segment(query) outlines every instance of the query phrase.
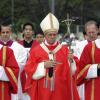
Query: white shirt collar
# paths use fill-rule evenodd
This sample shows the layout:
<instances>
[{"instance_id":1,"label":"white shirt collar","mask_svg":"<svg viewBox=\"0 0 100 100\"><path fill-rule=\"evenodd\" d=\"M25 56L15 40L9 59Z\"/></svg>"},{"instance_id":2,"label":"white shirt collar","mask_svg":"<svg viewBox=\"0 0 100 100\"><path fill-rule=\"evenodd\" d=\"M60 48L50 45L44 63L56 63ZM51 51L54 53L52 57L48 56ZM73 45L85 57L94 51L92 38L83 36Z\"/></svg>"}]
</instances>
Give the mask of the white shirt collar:
<instances>
[{"instance_id":1,"label":"white shirt collar","mask_svg":"<svg viewBox=\"0 0 100 100\"><path fill-rule=\"evenodd\" d=\"M100 39L96 39L95 41L97 48L100 48Z\"/></svg>"}]
</instances>

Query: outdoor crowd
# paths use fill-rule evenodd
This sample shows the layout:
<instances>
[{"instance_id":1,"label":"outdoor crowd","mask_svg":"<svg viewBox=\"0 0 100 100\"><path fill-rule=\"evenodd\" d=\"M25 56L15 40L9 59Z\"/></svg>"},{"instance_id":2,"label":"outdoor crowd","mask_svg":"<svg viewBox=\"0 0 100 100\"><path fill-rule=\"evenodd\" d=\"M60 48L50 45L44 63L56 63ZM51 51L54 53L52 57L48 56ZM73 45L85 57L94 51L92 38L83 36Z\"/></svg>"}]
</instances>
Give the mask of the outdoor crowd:
<instances>
[{"instance_id":1,"label":"outdoor crowd","mask_svg":"<svg viewBox=\"0 0 100 100\"><path fill-rule=\"evenodd\" d=\"M81 41L77 39L74 35L66 35L60 39L57 39L59 31L59 22L55 15L51 13L50 13L46 15L46 17L41 21L40 25L41 31L40 30L36 32L34 30L32 23L28 22L23 25L22 28L22 40L14 40L10 37L13 35L12 28L9 24L5 23L3 23L0 27L0 100L100 100L100 96L99 92L100 88L100 30L99 26L97 22L93 20L88 21L84 26L84 33L83 31L84 40ZM33 35L35 35L35 38L33 38Z\"/></svg>"}]
</instances>

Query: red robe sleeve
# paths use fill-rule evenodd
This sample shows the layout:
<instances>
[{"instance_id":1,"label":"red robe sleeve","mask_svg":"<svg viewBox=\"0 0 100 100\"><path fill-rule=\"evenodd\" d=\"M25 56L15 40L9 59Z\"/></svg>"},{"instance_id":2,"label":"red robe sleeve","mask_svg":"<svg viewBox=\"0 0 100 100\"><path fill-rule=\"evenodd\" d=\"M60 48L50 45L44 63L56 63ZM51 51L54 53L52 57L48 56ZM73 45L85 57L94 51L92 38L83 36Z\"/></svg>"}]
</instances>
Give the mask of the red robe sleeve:
<instances>
[{"instance_id":1,"label":"red robe sleeve","mask_svg":"<svg viewBox=\"0 0 100 100\"><path fill-rule=\"evenodd\" d=\"M30 50L30 54L32 50L32 49L36 47L36 46L40 44L39 43L37 40L33 40L32 46Z\"/></svg>"},{"instance_id":2,"label":"red robe sleeve","mask_svg":"<svg viewBox=\"0 0 100 100\"><path fill-rule=\"evenodd\" d=\"M34 53L34 49L32 49L30 53L30 55L27 62L25 66L25 71L27 75L26 84L25 88L26 90L30 88L31 86L32 76L34 72L35 72L37 68L37 63L38 65L37 61L39 61L37 57L36 57ZM34 66L34 67L33 68L33 66Z\"/></svg>"},{"instance_id":3,"label":"red robe sleeve","mask_svg":"<svg viewBox=\"0 0 100 100\"><path fill-rule=\"evenodd\" d=\"M4 46L2 49L5 49L4 53L5 51L5 55L2 54L2 56L4 56L3 60L2 58L2 61L5 60L5 67L4 68L9 80L10 80L10 85L9 83L11 90L11 92L16 93L17 93L18 85L18 81L17 83L18 79L17 81L18 78L19 68L14 56L13 51L9 48ZM2 53L3 53L3 52L2 51Z\"/></svg>"},{"instance_id":4,"label":"red robe sleeve","mask_svg":"<svg viewBox=\"0 0 100 100\"><path fill-rule=\"evenodd\" d=\"M76 70L74 75L73 76L75 80L76 83L76 81L79 69L79 61L78 57L74 56L74 58L76 65Z\"/></svg>"},{"instance_id":5,"label":"red robe sleeve","mask_svg":"<svg viewBox=\"0 0 100 100\"><path fill-rule=\"evenodd\" d=\"M86 81L85 76L86 78L88 70L92 63L91 60L92 62L92 56L91 51L92 47L92 43L91 43L87 45L86 46L83 51L79 62L79 71L77 77L77 81L78 83L77 84L79 85L85 82L83 81Z\"/></svg>"}]
</instances>

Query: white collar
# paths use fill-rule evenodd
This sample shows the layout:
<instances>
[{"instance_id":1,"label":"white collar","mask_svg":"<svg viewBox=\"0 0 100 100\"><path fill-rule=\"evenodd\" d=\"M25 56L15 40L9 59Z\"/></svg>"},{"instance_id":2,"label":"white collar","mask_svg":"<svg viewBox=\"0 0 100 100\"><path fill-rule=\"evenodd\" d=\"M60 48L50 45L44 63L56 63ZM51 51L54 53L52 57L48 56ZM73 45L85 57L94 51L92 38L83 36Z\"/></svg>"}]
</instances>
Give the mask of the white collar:
<instances>
[{"instance_id":1,"label":"white collar","mask_svg":"<svg viewBox=\"0 0 100 100\"><path fill-rule=\"evenodd\" d=\"M58 44L56 48L54 50L50 51L43 42L39 45L49 54L52 52L54 54L61 49L62 45L60 44Z\"/></svg>"},{"instance_id":2,"label":"white collar","mask_svg":"<svg viewBox=\"0 0 100 100\"><path fill-rule=\"evenodd\" d=\"M96 39L95 42L95 43L98 49L99 47L100 49L100 39Z\"/></svg>"}]
</instances>

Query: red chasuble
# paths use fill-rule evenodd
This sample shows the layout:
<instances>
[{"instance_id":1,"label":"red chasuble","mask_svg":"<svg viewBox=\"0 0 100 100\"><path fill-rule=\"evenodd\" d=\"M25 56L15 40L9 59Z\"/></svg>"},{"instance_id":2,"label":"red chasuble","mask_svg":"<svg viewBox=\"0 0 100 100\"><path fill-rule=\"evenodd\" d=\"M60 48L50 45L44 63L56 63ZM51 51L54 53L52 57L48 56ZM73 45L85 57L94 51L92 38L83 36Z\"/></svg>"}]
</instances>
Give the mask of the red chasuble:
<instances>
[{"instance_id":1,"label":"red chasuble","mask_svg":"<svg viewBox=\"0 0 100 100\"><path fill-rule=\"evenodd\" d=\"M61 47L59 51L55 53L55 57L56 61L61 63L62 64L57 64L55 67L54 71L55 75L54 82L54 91L50 91L50 89L49 88L45 88L44 85L44 81L46 77L44 77L40 79L36 80L32 79L32 76L35 72L37 68L37 65L42 62L49 59L47 52L45 52L43 48L39 45L35 48L33 48L30 54L30 56L27 63L25 67L25 70L28 76L27 77L26 87L27 91L31 92L30 93L29 95L31 96L31 100L72 100L71 82L70 79L70 71L68 61L68 49L64 46ZM74 81L72 81L72 86L73 90L74 100L79 100L79 99ZM47 48L52 50L56 47L51 47L53 46Z\"/></svg>"},{"instance_id":2,"label":"red chasuble","mask_svg":"<svg viewBox=\"0 0 100 100\"><path fill-rule=\"evenodd\" d=\"M84 49L84 50L81 56L79 66L80 66L79 69L80 70L77 78L78 80L78 84L85 83L85 100L100 100L100 91L99 93L100 89L100 77L89 79L84 78L87 76L87 73L89 69L90 66L91 68L91 65L96 64L100 64L100 48L97 48L95 44L89 43Z\"/></svg>"},{"instance_id":3,"label":"red chasuble","mask_svg":"<svg viewBox=\"0 0 100 100\"><path fill-rule=\"evenodd\" d=\"M0 100L11 100L11 93L17 93L17 87L18 89L17 85L17 81L19 69L18 65L16 61L12 50L7 47L4 47L0 49L0 59L1 57L0 62L0 64L3 68L4 66L4 69L9 80L10 81L4 81L0 80Z\"/></svg>"}]
</instances>

